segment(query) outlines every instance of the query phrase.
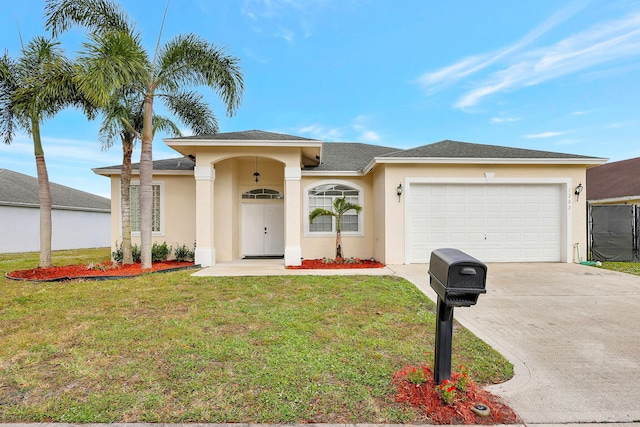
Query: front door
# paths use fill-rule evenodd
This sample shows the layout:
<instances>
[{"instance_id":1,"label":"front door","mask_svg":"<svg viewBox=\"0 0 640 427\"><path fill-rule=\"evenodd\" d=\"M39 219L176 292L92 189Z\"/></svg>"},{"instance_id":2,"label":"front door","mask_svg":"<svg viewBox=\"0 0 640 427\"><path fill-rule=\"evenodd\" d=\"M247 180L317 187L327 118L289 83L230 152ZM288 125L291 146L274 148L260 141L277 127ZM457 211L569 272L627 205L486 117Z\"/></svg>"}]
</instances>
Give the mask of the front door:
<instances>
[{"instance_id":1,"label":"front door","mask_svg":"<svg viewBox=\"0 0 640 427\"><path fill-rule=\"evenodd\" d=\"M281 202L274 202L270 203L241 203L242 229L242 248L243 256L282 256L284 253L284 204Z\"/></svg>"}]
</instances>

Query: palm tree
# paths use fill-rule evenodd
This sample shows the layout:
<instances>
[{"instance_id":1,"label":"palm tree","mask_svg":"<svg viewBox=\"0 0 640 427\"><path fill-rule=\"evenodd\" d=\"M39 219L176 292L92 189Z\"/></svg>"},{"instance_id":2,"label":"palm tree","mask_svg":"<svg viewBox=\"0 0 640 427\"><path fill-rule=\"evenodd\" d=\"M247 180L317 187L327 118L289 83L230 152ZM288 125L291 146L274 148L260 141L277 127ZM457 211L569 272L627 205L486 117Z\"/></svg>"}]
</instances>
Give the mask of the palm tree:
<instances>
[{"instance_id":1,"label":"palm tree","mask_svg":"<svg viewBox=\"0 0 640 427\"><path fill-rule=\"evenodd\" d=\"M114 95L109 103L101 109L104 118L98 134L103 150L111 148L119 138L122 145L123 158L121 169L120 201L121 211L121 224L123 264L133 264L131 233L131 223L130 214L131 210L130 197L130 188L132 172L132 157L135 141L141 139L143 117L142 110L142 104L134 92L124 93ZM159 128L168 131L173 136L181 136L181 132L175 123L168 119L160 116L154 116L154 131Z\"/></svg>"},{"instance_id":2,"label":"palm tree","mask_svg":"<svg viewBox=\"0 0 640 427\"><path fill-rule=\"evenodd\" d=\"M0 136L7 145L12 142L16 128L21 128L31 135L33 140L39 190L40 212L40 251L39 268L51 267L51 238L52 234L51 207L52 203L48 176L40 130L41 123L68 106L80 107L90 119L93 115L95 109L80 93L74 81L74 64L66 58L58 42L42 37L36 37L22 49L22 55L15 61L6 52L0 59Z\"/></svg>"},{"instance_id":3,"label":"palm tree","mask_svg":"<svg viewBox=\"0 0 640 427\"><path fill-rule=\"evenodd\" d=\"M341 235L341 224L343 215L344 215L350 211L354 211L358 214L362 209L361 205L350 203L346 201L346 197L341 198L336 198L333 203L333 211L322 208L315 208L309 215L309 219L310 223L313 223L314 219L320 216L330 216L335 217L336 221L336 259L342 259L343 257Z\"/></svg>"},{"instance_id":4,"label":"palm tree","mask_svg":"<svg viewBox=\"0 0 640 427\"><path fill-rule=\"evenodd\" d=\"M143 269L151 268L152 214L152 168L153 114L154 99L159 98L170 110L186 112L181 118L195 133L208 132L214 127L217 132L217 124L213 115L207 116L202 107L206 105L200 96L194 92L180 90L186 86L204 85L211 88L220 96L226 107L228 116L233 115L241 102L244 85L237 58L228 55L221 49L194 34L179 35L160 47L159 41L151 61L143 49L138 32L134 32L124 11L114 2L107 0L46 0L47 28L56 33L67 29L74 23L95 31L85 44L78 60L82 69L79 85L86 95L101 105L106 105L113 94L121 88L134 88L143 101L143 119L141 136L140 175L140 195L141 260ZM207 118L207 127L201 127L203 116Z\"/></svg>"}]
</instances>

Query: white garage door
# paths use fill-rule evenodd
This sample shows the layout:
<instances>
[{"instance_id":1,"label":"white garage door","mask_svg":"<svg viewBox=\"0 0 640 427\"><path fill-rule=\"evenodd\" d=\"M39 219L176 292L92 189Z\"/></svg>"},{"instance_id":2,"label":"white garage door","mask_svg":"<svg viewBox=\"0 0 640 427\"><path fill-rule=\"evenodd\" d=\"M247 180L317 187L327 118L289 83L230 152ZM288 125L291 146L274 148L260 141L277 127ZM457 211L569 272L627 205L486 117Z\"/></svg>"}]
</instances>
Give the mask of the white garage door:
<instances>
[{"instance_id":1,"label":"white garage door","mask_svg":"<svg viewBox=\"0 0 640 427\"><path fill-rule=\"evenodd\" d=\"M409 258L411 263L428 263L432 249L447 247L457 248L484 262L552 262L561 261L562 240L561 185L527 185L411 184L408 228Z\"/></svg>"}]
</instances>

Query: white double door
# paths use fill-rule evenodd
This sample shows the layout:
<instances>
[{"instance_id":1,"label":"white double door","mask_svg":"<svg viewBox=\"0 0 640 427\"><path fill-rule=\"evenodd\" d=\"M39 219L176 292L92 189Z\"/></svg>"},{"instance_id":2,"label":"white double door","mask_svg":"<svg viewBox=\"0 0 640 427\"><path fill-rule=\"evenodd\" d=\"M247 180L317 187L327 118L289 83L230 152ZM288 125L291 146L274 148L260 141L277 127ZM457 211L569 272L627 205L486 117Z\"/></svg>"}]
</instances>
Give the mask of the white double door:
<instances>
[{"instance_id":1,"label":"white double door","mask_svg":"<svg viewBox=\"0 0 640 427\"><path fill-rule=\"evenodd\" d=\"M269 203L241 203L242 230L242 248L243 256L280 256L284 254L284 204L281 202L273 202Z\"/></svg>"}]
</instances>

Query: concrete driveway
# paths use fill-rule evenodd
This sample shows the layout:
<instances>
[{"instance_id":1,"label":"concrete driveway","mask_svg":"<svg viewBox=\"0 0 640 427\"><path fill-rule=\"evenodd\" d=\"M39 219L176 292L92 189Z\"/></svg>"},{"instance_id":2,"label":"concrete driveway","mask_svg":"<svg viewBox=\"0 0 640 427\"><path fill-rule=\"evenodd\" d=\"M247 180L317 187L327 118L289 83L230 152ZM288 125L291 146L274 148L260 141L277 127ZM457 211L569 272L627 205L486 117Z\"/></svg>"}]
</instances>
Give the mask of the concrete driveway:
<instances>
[{"instance_id":1,"label":"concrete driveway","mask_svg":"<svg viewBox=\"0 0 640 427\"><path fill-rule=\"evenodd\" d=\"M487 294L481 295L476 306L453 310L457 320L508 358L515 366L515 377L506 383L488 387L491 391L500 396L515 410L525 423L559 423L640 422L640 277L575 264L547 263L527 264L488 264ZM429 286L428 265L394 266L390 269L414 283L434 300L435 294Z\"/></svg>"}]
</instances>

